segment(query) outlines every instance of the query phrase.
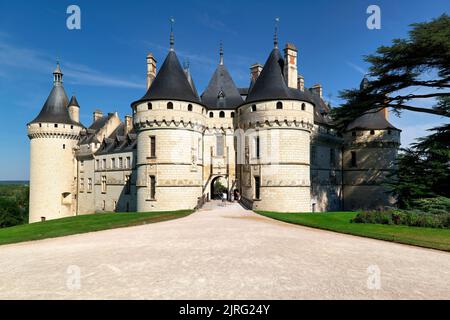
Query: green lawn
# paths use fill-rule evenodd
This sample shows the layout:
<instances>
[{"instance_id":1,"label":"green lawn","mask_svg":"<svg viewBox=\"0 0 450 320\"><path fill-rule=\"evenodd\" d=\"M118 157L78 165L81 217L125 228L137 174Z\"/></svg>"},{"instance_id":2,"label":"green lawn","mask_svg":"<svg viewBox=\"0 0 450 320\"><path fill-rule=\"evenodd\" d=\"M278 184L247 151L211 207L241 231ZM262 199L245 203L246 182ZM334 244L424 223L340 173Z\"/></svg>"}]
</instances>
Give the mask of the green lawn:
<instances>
[{"instance_id":1,"label":"green lawn","mask_svg":"<svg viewBox=\"0 0 450 320\"><path fill-rule=\"evenodd\" d=\"M180 218L191 214L194 210L180 210L182 211L164 212L134 213L100 213L96 214L71 217L48 221L22 225L0 229L0 245L41 239L58 237L103 230L117 228L140 225Z\"/></svg>"},{"instance_id":2,"label":"green lawn","mask_svg":"<svg viewBox=\"0 0 450 320\"><path fill-rule=\"evenodd\" d=\"M257 213L268 217L287 222L316 228L328 230L354 235L407 244L436 249L450 251L450 229L440 229L391 225L374 224L352 223L349 221L357 214L353 212L306 213L287 213L265 212L257 211Z\"/></svg>"}]
</instances>

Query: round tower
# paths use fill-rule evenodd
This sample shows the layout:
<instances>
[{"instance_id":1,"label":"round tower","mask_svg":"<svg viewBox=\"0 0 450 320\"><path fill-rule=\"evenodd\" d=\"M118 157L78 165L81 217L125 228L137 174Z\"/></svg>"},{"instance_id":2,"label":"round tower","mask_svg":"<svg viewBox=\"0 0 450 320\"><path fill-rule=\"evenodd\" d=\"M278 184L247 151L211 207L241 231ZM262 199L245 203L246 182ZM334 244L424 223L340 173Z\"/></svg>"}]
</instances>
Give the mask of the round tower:
<instances>
[{"instance_id":1,"label":"round tower","mask_svg":"<svg viewBox=\"0 0 450 320\"><path fill-rule=\"evenodd\" d=\"M286 212L311 212L310 179L310 137L314 122L313 118L314 106L308 93L289 87L284 74L284 60L277 47L277 40L275 36L275 46L265 64L261 73L252 87L244 104L238 108L238 119L239 127L244 136L241 140L241 150L240 171L242 194L242 199L250 207L256 210Z\"/></svg>"},{"instance_id":2,"label":"round tower","mask_svg":"<svg viewBox=\"0 0 450 320\"><path fill-rule=\"evenodd\" d=\"M202 174L203 136L205 113L205 108L201 103L192 81L190 82L181 66L173 46L173 33L171 32L170 50L161 68L144 97L132 104L134 119L134 125L137 131L137 211L141 212L192 209L196 207L199 199L202 195Z\"/></svg>"},{"instance_id":3,"label":"round tower","mask_svg":"<svg viewBox=\"0 0 450 320\"><path fill-rule=\"evenodd\" d=\"M344 205L344 210L375 209L383 209L387 206L394 206L396 201L394 197L388 193L386 187L383 183L387 181L389 175L393 173L396 169L395 163L400 142L400 135L401 131L392 125L388 120L388 109L386 108L378 111L373 110L356 119L348 125L343 133L344 142L343 155L343 162L344 178L343 185ZM368 85L368 81L365 77L361 83L361 89Z\"/></svg>"},{"instance_id":4,"label":"round tower","mask_svg":"<svg viewBox=\"0 0 450 320\"><path fill-rule=\"evenodd\" d=\"M58 63L53 75L54 76L53 87L42 109L37 117L27 125L27 132L30 139L30 190L29 223L71 216L75 214L76 190L76 160L73 152L78 143L82 126L79 122L71 118L68 107L69 103L62 81L63 74Z\"/></svg>"}]
</instances>

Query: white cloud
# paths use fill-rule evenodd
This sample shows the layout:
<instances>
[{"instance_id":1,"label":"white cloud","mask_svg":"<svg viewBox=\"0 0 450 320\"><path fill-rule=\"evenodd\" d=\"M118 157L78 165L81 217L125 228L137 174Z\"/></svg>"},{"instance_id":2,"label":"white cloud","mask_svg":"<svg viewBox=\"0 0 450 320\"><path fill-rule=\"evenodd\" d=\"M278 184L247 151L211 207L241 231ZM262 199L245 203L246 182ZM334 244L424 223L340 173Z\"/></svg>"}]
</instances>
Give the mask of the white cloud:
<instances>
[{"instance_id":1,"label":"white cloud","mask_svg":"<svg viewBox=\"0 0 450 320\"><path fill-rule=\"evenodd\" d=\"M0 37L0 74L4 78L6 74L10 74L20 69L24 69L47 74L53 71L55 64L55 60L46 53L33 49L19 47L9 43ZM62 61L61 64L66 77L66 81L72 83L97 86L133 88L145 88L145 83L130 80L123 77L119 77L105 74L88 66L67 61Z\"/></svg>"},{"instance_id":2,"label":"white cloud","mask_svg":"<svg viewBox=\"0 0 450 320\"><path fill-rule=\"evenodd\" d=\"M368 71L363 68L351 62L348 62L347 60L346 64L356 71L362 74L362 75L366 75Z\"/></svg>"},{"instance_id":3,"label":"white cloud","mask_svg":"<svg viewBox=\"0 0 450 320\"><path fill-rule=\"evenodd\" d=\"M417 138L426 136L431 134L432 133L426 130L437 127L443 124L443 121L437 121L435 122L431 122L423 124L407 126L402 127L401 140L401 144L403 148L404 148L408 147L411 143L415 143Z\"/></svg>"}]
</instances>

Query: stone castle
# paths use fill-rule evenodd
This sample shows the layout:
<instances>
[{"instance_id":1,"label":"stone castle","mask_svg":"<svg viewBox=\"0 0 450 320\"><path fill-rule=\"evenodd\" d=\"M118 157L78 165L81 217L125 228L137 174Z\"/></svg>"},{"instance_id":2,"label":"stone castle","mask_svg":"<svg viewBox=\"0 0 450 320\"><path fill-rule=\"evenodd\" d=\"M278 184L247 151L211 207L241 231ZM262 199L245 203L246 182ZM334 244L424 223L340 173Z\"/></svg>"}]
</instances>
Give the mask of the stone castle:
<instances>
[{"instance_id":1,"label":"stone castle","mask_svg":"<svg viewBox=\"0 0 450 320\"><path fill-rule=\"evenodd\" d=\"M147 57L147 93L140 99L131 104L132 115L121 120L117 113L103 114L101 110L94 111L92 124L85 126L79 120L80 105L74 95L69 101L63 86L63 74L58 63L54 74L53 87L39 115L27 125L30 144L30 222L101 212L133 212L165 211L197 208L216 195L216 180L227 188L230 197L234 190L240 191L242 205L257 210L288 212L333 211L383 207L393 205L395 201L386 191L382 183L395 168L394 162L400 141L400 131L387 121L387 110L366 114L349 124L344 131L337 131L329 115L330 107L323 99L321 84L307 89L297 67L297 50L293 44L286 44L282 56L275 36L274 47L264 65L255 64L250 67L251 80L248 88L237 88L226 68L221 48L219 63L205 91L199 96L189 70L181 66L174 48L173 34L171 33L170 50L158 73L156 60L151 53ZM367 79L363 79L361 86L367 85Z\"/></svg>"}]
</instances>

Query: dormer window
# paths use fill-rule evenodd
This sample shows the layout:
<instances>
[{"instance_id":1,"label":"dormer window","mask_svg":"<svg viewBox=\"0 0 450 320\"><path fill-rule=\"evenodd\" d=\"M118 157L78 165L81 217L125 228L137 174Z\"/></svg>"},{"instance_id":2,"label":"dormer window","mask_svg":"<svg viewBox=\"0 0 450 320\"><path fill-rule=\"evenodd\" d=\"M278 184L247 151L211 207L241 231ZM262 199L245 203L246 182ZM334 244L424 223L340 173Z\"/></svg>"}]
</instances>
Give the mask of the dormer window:
<instances>
[{"instance_id":1,"label":"dormer window","mask_svg":"<svg viewBox=\"0 0 450 320\"><path fill-rule=\"evenodd\" d=\"M172 102L168 102L167 105L167 109L172 110L173 108L173 103Z\"/></svg>"},{"instance_id":2,"label":"dormer window","mask_svg":"<svg viewBox=\"0 0 450 320\"><path fill-rule=\"evenodd\" d=\"M191 111L189 112L193 111L193 107L192 104L189 104L188 107L188 111Z\"/></svg>"},{"instance_id":3,"label":"dormer window","mask_svg":"<svg viewBox=\"0 0 450 320\"><path fill-rule=\"evenodd\" d=\"M282 102L277 102L276 107L276 109L283 109L283 106Z\"/></svg>"}]
</instances>

